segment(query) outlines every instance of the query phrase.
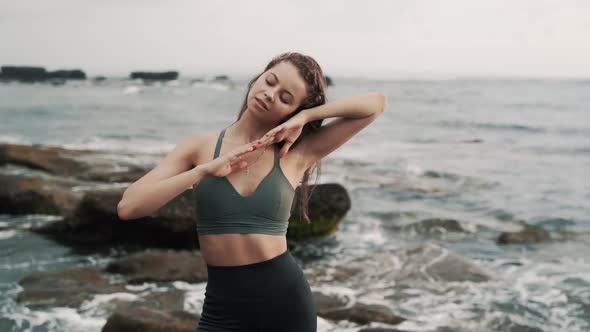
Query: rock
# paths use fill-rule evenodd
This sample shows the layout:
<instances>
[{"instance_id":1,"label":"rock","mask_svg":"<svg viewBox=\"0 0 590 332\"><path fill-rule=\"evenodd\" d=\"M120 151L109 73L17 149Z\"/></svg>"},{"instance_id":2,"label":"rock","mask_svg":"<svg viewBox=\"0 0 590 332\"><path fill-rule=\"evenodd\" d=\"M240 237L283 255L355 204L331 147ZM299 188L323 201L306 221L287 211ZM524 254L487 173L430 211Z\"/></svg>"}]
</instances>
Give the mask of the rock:
<instances>
[{"instance_id":1,"label":"rock","mask_svg":"<svg viewBox=\"0 0 590 332\"><path fill-rule=\"evenodd\" d=\"M131 72L130 77L130 79L157 80L174 80L178 79L179 74L178 71L167 71L165 72Z\"/></svg>"},{"instance_id":2,"label":"rock","mask_svg":"<svg viewBox=\"0 0 590 332\"><path fill-rule=\"evenodd\" d=\"M342 281L354 285L358 278L364 283L368 281L368 286L363 286L369 293L372 288L371 280L375 281L376 291L383 292L382 285L384 280L395 289L399 289L407 287L415 287L422 283L445 282L461 282L465 281L476 282L484 282L492 279L491 275L475 264L466 259L451 252L446 249L434 244L427 244L414 248L375 253L368 257L361 257L336 266L325 266L320 263L307 266L305 271L309 271L306 275L312 283L320 283L329 280L337 280L334 276L343 275Z\"/></svg>"},{"instance_id":3,"label":"rock","mask_svg":"<svg viewBox=\"0 0 590 332\"><path fill-rule=\"evenodd\" d=\"M406 332L408 331L403 331L391 328L364 328L360 330L357 331L360 332Z\"/></svg>"},{"instance_id":4,"label":"rock","mask_svg":"<svg viewBox=\"0 0 590 332\"><path fill-rule=\"evenodd\" d=\"M128 244L152 247L161 247L177 249L195 249L198 245L198 241L194 216L194 208L192 204L192 191L188 190L183 193L149 216L132 220L119 220L117 212L117 206L124 190L120 189L105 189L86 192L83 198L74 212L62 220L41 227L35 231L50 237L58 241L69 245L82 246L113 244Z\"/></svg>"},{"instance_id":5,"label":"rock","mask_svg":"<svg viewBox=\"0 0 590 332\"><path fill-rule=\"evenodd\" d=\"M72 190L73 185L79 184L79 181L49 177L22 175L6 175L0 174L0 213L19 214L65 214L74 210L82 198L82 194Z\"/></svg>"},{"instance_id":6,"label":"rock","mask_svg":"<svg viewBox=\"0 0 590 332\"><path fill-rule=\"evenodd\" d=\"M524 229L518 232L505 232L501 233L497 240L497 244L521 244L540 243L547 242L551 241L551 237L549 233L540 227L531 225L525 225Z\"/></svg>"},{"instance_id":7,"label":"rock","mask_svg":"<svg viewBox=\"0 0 590 332\"><path fill-rule=\"evenodd\" d=\"M182 311L162 310L158 310L146 308L128 308L115 311L108 319L101 332L117 332L121 331L128 332L195 332L200 316Z\"/></svg>"},{"instance_id":8,"label":"rock","mask_svg":"<svg viewBox=\"0 0 590 332\"><path fill-rule=\"evenodd\" d=\"M40 81L45 79L46 73L45 68L41 67L17 66L2 66L1 68L2 80L18 80L28 82Z\"/></svg>"},{"instance_id":9,"label":"rock","mask_svg":"<svg viewBox=\"0 0 590 332\"><path fill-rule=\"evenodd\" d=\"M331 183L332 184L309 185L310 197L308 208L308 213L309 217L312 222L308 224L302 217L300 211L300 205L298 196L301 194L301 187L297 188L295 197L292 208L292 212L287 233L287 237L295 240L307 238L315 236L323 236L328 235L336 231L339 223L351 207L351 203L350 198L345 188L341 184Z\"/></svg>"},{"instance_id":10,"label":"rock","mask_svg":"<svg viewBox=\"0 0 590 332\"><path fill-rule=\"evenodd\" d=\"M458 221L454 219L434 218L425 219L402 227L400 228L405 231L411 230L419 234L442 235L450 232L463 233L470 233L465 229L464 229Z\"/></svg>"},{"instance_id":11,"label":"rock","mask_svg":"<svg viewBox=\"0 0 590 332\"><path fill-rule=\"evenodd\" d=\"M115 182L129 182L137 180L148 171L146 168L133 164L121 161L121 157L135 157L131 155L120 154L117 158L113 158L111 152L106 152L82 150L71 150L55 146L8 144L0 144L0 165L10 164L22 166L35 170L43 171L54 175L58 175L66 177L73 177L80 180L92 181Z\"/></svg>"},{"instance_id":12,"label":"rock","mask_svg":"<svg viewBox=\"0 0 590 332\"><path fill-rule=\"evenodd\" d=\"M329 86L333 86L333 84L334 86L333 81L329 76L325 75L324 77L325 79L325 83L327 87Z\"/></svg>"},{"instance_id":13,"label":"rock","mask_svg":"<svg viewBox=\"0 0 590 332\"><path fill-rule=\"evenodd\" d=\"M105 272L123 274L129 283L155 282L168 281L183 281L195 283L202 282L207 280L207 268L206 264L200 255L196 255L187 251L181 251L179 252L150 252L134 254L125 258L110 262L105 269Z\"/></svg>"},{"instance_id":14,"label":"rock","mask_svg":"<svg viewBox=\"0 0 590 332\"><path fill-rule=\"evenodd\" d=\"M365 304L356 302L353 306L345 308L323 312L322 317L333 320L348 320L360 324L367 324L371 322L378 322L390 324L398 324L405 320L405 319L396 315L386 306L373 304Z\"/></svg>"},{"instance_id":15,"label":"rock","mask_svg":"<svg viewBox=\"0 0 590 332\"><path fill-rule=\"evenodd\" d=\"M47 78L50 79L71 79L82 80L86 79L86 74L81 70L59 70L55 71L52 71L47 73Z\"/></svg>"},{"instance_id":16,"label":"rock","mask_svg":"<svg viewBox=\"0 0 590 332\"><path fill-rule=\"evenodd\" d=\"M17 294L17 302L32 307L43 306L60 307L58 306L76 307L96 294L106 294L116 292L124 291L123 285L110 285L106 279L96 270L86 267L75 267L62 270L54 271L37 272L29 275L19 281L19 285L23 287L23 291Z\"/></svg>"},{"instance_id":17,"label":"rock","mask_svg":"<svg viewBox=\"0 0 590 332\"><path fill-rule=\"evenodd\" d=\"M312 291L313 298L316 305L319 316L323 316L327 314L331 311L341 309L347 306L351 299L345 299L340 296L334 295L330 295L326 294L316 291Z\"/></svg>"},{"instance_id":18,"label":"rock","mask_svg":"<svg viewBox=\"0 0 590 332\"><path fill-rule=\"evenodd\" d=\"M2 66L1 69L2 73L1 74L2 79L7 80L17 80L25 82L50 81L58 79L86 79L86 75L83 71L78 69L74 70L68 70L46 71L46 69L42 67L16 66Z\"/></svg>"},{"instance_id":19,"label":"rock","mask_svg":"<svg viewBox=\"0 0 590 332\"><path fill-rule=\"evenodd\" d=\"M226 75L218 75L212 78L213 81L229 81L229 77Z\"/></svg>"}]
</instances>

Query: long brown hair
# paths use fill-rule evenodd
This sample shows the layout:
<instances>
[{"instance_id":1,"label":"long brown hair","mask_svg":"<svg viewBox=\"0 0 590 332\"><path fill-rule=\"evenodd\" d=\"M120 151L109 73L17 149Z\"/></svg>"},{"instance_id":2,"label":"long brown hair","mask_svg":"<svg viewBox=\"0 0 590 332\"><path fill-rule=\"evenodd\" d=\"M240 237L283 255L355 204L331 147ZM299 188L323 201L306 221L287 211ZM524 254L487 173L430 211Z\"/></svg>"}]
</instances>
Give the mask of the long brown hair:
<instances>
[{"instance_id":1,"label":"long brown hair","mask_svg":"<svg viewBox=\"0 0 590 332\"><path fill-rule=\"evenodd\" d=\"M325 93L326 84L325 77L321 68L317 62L311 57L295 52L286 52L275 57L269 62L264 70L253 78L248 84L245 97L240 110L237 120L239 120L247 108L247 97L251 88L256 81L262 74L281 62L286 61L294 65L298 70L305 82L307 90L307 96L301 103L296 110L283 119L281 123L285 122L297 114L304 109L315 107L326 103L327 99ZM305 170L301 184L298 188L299 192L299 203L292 205L292 211L297 206L301 207L300 214L307 223L311 223L308 214L308 203L310 195L308 182L310 174L315 170L316 171L315 184L317 185L318 180L321 173L321 162L318 161L309 168ZM324 119L319 119L305 124L299 137L293 144L290 149L296 147L301 140L308 135L319 130ZM279 148L282 148L284 142L280 142Z\"/></svg>"}]
</instances>

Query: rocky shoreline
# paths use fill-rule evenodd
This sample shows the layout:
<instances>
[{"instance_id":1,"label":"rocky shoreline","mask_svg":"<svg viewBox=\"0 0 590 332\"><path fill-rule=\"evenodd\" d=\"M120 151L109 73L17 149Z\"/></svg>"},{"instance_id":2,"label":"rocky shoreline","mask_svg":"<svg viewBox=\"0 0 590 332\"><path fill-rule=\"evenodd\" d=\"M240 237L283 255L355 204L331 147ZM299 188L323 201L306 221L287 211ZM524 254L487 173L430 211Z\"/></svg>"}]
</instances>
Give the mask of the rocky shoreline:
<instances>
[{"instance_id":1,"label":"rocky shoreline","mask_svg":"<svg viewBox=\"0 0 590 332\"><path fill-rule=\"evenodd\" d=\"M63 219L40 225L34 225L27 229L72 247L90 248L116 244L133 245L144 249L128 256L114 260L101 268L79 267L33 273L18 281L23 290L17 294L16 301L32 309L59 307L81 308L91 301L101 299L101 309L109 316L102 331L128 331L134 329L149 331L194 331L200 316L186 307L186 291L177 287L178 282L191 284L207 282L206 265L199 254L194 215L193 195L190 189L149 217L123 222L117 218L116 206L126 186L150 170L155 165L141 165L125 160L134 160L136 155L115 155L110 151L69 150L60 147L36 145L0 144L0 213L17 214L43 213L61 215ZM404 296L404 290L420 285L492 282L499 279L473 262L437 245L427 243L414 247L372 253L370 257L357 258L334 266L316 262L305 265L304 272L312 288L321 285L345 282L353 287L359 278L374 280L375 289L366 289L361 291L378 291L385 280L389 290L382 295L384 299L397 299ZM295 210L290 221L288 241L292 243L333 234L351 207L350 198L345 188L338 184L321 184L314 188L310 203L311 225L302 223ZM407 319L383 304L365 302L314 289L313 294L319 316L330 322L345 320L358 324L361 331L398 331L394 327ZM395 231L419 233L427 238L450 233L491 232L498 244L525 245L565 240L588 235L580 233L551 232L523 223L521 229L510 232L497 232L482 229L453 219L431 218L401 227ZM146 292L136 286L147 283L157 284L164 291ZM375 322L386 327L367 327Z\"/></svg>"}]
</instances>

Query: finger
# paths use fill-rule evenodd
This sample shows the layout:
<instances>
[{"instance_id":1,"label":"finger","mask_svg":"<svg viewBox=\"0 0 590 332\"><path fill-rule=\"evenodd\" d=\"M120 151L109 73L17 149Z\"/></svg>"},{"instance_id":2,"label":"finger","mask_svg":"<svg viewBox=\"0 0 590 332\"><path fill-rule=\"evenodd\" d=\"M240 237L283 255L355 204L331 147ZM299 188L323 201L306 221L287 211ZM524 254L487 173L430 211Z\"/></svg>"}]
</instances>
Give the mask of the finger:
<instances>
[{"instance_id":1,"label":"finger","mask_svg":"<svg viewBox=\"0 0 590 332\"><path fill-rule=\"evenodd\" d=\"M293 144L288 141L286 141L281 149L281 151L279 153L279 157L281 158L285 156L290 148L290 146Z\"/></svg>"}]
</instances>

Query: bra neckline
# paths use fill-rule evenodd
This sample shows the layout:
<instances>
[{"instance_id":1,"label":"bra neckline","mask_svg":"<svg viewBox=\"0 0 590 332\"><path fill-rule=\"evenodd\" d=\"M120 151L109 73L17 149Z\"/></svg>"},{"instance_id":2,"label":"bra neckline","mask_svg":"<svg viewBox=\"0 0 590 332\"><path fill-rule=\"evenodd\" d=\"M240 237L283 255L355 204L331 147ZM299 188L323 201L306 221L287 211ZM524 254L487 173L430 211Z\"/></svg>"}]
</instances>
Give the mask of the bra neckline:
<instances>
[{"instance_id":1,"label":"bra neckline","mask_svg":"<svg viewBox=\"0 0 590 332\"><path fill-rule=\"evenodd\" d=\"M260 189L271 176L275 171L275 169L279 169L280 173L290 189L295 193L295 189L288 180L281 167L279 158L278 147L273 142L273 165L272 169L268 172L258 184L255 190L249 195L241 195L235 187L231 182L227 176L223 176L224 182L226 182L234 193L236 193L239 197L243 199L247 199L255 196L260 190ZM226 126L221 132L218 138L214 154L214 158L218 157L220 153L224 135L227 128Z\"/></svg>"}]
</instances>

